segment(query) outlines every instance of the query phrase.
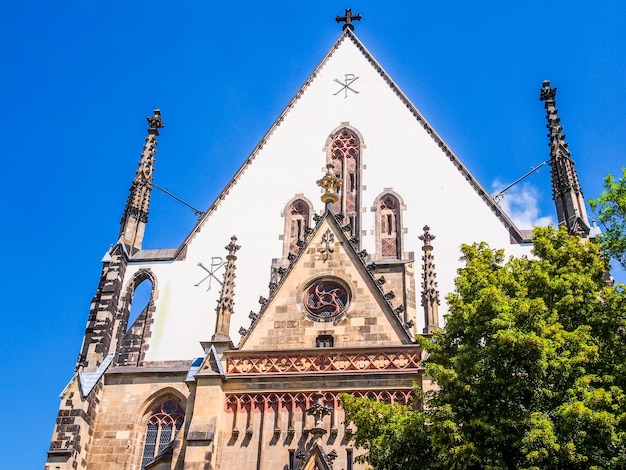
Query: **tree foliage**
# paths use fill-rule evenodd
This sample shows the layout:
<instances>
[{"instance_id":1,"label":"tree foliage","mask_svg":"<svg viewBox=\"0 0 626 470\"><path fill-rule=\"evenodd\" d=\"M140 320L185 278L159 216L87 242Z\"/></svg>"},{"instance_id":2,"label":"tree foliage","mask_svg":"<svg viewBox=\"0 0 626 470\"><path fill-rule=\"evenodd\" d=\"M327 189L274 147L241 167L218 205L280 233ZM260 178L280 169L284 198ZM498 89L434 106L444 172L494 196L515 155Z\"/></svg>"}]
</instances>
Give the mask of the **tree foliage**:
<instances>
[{"instance_id":1,"label":"tree foliage","mask_svg":"<svg viewBox=\"0 0 626 470\"><path fill-rule=\"evenodd\" d=\"M604 190L597 199L588 201L594 211L598 211L598 217L604 228L604 232L600 237L600 243L606 253L617 261L626 269L626 167L622 167L622 176L616 181L613 175L609 174L605 177L604 184Z\"/></svg>"},{"instance_id":2,"label":"tree foliage","mask_svg":"<svg viewBox=\"0 0 626 470\"><path fill-rule=\"evenodd\" d=\"M357 398L345 393L342 397L342 403L345 410L349 410L350 420L359 424L354 439L355 446L365 449L367 453L357 457L357 461L370 463L375 469L386 470L400 470L424 468L424 462L434 462L434 454L430 445L424 413L417 411L412 407L399 404L387 404L369 400L365 398Z\"/></svg>"},{"instance_id":3,"label":"tree foliage","mask_svg":"<svg viewBox=\"0 0 626 470\"><path fill-rule=\"evenodd\" d=\"M505 259L502 251L493 250L483 243L462 247L464 266L455 282L455 291L447 297L449 308L445 328L423 345L430 353L425 372L435 380L439 388L425 397L425 412L344 399L347 420L357 424L355 443L369 451L369 463L376 469L605 469L626 467L626 297L622 287L608 287L604 280L607 264L601 250L593 244L568 235L564 229L537 228L534 237L534 258ZM418 441L423 460L403 466L393 458L392 450L403 447L416 449ZM393 414L413 416L400 420ZM362 419L369 414L379 418Z\"/></svg>"}]
</instances>

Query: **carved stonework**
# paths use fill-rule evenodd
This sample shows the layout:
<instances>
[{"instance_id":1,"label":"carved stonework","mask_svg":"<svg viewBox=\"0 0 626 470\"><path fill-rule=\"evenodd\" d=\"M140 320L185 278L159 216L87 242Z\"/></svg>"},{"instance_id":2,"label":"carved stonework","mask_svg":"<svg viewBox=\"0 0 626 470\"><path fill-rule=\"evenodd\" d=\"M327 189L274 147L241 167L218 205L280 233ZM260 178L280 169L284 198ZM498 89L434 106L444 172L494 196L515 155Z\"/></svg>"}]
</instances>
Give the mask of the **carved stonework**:
<instances>
[{"instance_id":1,"label":"carved stonework","mask_svg":"<svg viewBox=\"0 0 626 470\"><path fill-rule=\"evenodd\" d=\"M545 102L546 115L550 150L550 161L553 199L555 202L558 220L558 224L566 226L570 233L582 236L588 236L590 228L588 222L584 200L574 163L565 138L556 106L556 94L557 88L550 88L550 83L547 79L543 83L540 93L540 100Z\"/></svg>"},{"instance_id":2,"label":"carved stonework","mask_svg":"<svg viewBox=\"0 0 626 470\"><path fill-rule=\"evenodd\" d=\"M160 110L154 109L154 116L146 118L149 124L148 134L138 166L135 176L121 221L120 239L131 253L141 249L145 227L148 219L151 191L153 187L153 176L157 142L156 138L159 134L158 129L164 127Z\"/></svg>"},{"instance_id":3,"label":"carved stonework","mask_svg":"<svg viewBox=\"0 0 626 470\"><path fill-rule=\"evenodd\" d=\"M309 351L300 353L292 352L269 354L249 354L233 356L229 356L227 360L227 373L232 375L295 374L314 372L341 373L348 371L373 371L416 370L420 368L421 350L416 347L404 351L390 350L362 352L348 352L336 354L329 354Z\"/></svg>"},{"instance_id":4,"label":"carved stonework","mask_svg":"<svg viewBox=\"0 0 626 470\"><path fill-rule=\"evenodd\" d=\"M308 408L306 410L307 415L312 416L314 420L313 428L311 430L315 440L319 440L323 435L327 433L326 429L322 427L322 422L325 416L327 416L333 413L333 409L322 404L322 399L324 396L322 392L318 392L313 395L314 403Z\"/></svg>"},{"instance_id":5,"label":"carved stonework","mask_svg":"<svg viewBox=\"0 0 626 470\"><path fill-rule=\"evenodd\" d=\"M422 288L421 303L424 309L424 316L425 322L424 333L428 334L439 327L438 309L439 305L439 295L434 261L434 257L432 253L433 249L431 242L436 238L431 234L429 226L423 226L424 233L418 237L424 244L422 248L423 252L422 261L423 261Z\"/></svg>"},{"instance_id":6,"label":"carved stonework","mask_svg":"<svg viewBox=\"0 0 626 470\"><path fill-rule=\"evenodd\" d=\"M235 262L237 258L235 254L241 247L236 244L237 238L232 236L230 242L225 248L228 252L221 293L216 310L217 315L216 328L212 341L230 341L229 330L231 317L233 313L234 297Z\"/></svg>"},{"instance_id":7,"label":"carved stonework","mask_svg":"<svg viewBox=\"0 0 626 470\"><path fill-rule=\"evenodd\" d=\"M154 116L146 118L148 122L149 126L148 132L151 134L158 135L158 129L164 127L161 116L161 111L158 109L154 109Z\"/></svg>"},{"instance_id":8,"label":"carved stonework","mask_svg":"<svg viewBox=\"0 0 626 470\"><path fill-rule=\"evenodd\" d=\"M279 403L285 408L302 409L306 414L306 409L315 403L318 392L261 392L257 393L227 393L225 399L225 408L227 412L242 411L255 411L250 409L249 404L253 403L262 402L268 403L275 401ZM361 397L380 402L389 403L409 404L413 396L413 391L411 387L404 389L382 390L323 391L323 403L332 404L334 409L338 409L339 405L339 397L341 393L348 393L356 397ZM287 421L287 427L294 424Z\"/></svg>"},{"instance_id":9,"label":"carved stonework","mask_svg":"<svg viewBox=\"0 0 626 470\"><path fill-rule=\"evenodd\" d=\"M332 204L337 202L339 198L336 193L337 189L343 184L343 180L337 177L333 174L334 165L329 163L327 166L327 172L321 179L316 182L316 184L326 191L322 194L321 199L324 204Z\"/></svg>"}]
</instances>

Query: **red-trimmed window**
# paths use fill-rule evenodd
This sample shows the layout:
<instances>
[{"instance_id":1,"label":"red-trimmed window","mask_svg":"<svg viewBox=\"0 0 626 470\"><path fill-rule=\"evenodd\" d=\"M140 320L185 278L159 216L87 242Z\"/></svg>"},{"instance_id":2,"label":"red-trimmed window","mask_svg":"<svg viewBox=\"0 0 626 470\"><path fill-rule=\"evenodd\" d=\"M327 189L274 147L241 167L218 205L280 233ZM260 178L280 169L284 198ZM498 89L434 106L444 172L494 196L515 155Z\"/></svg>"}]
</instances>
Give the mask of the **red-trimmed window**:
<instances>
[{"instance_id":1,"label":"red-trimmed window","mask_svg":"<svg viewBox=\"0 0 626 470\"><path fill-rule=\"evenodd\" d=\"M401 249L400 203L397 198L391 194L385 194L380 199L380 203L378 208L380 233L381 251L382 258L391 258L400 259L402 254Z\"/></svg>"},{"instance_id":2,"label":"red-trimmed window","mask_svg":"<svg viewBox=\"0 0 626 470\"><path fill-rule=\"evenodd\" d=\"M337 190L340 199L332 206L334 213L344 213L344 223L348 223L352 226L351 235L358 237L360 228L360 190L361 144L358 136L351 130L347 128L343 128L332 137L330 149L329 162L334 165L334 172L336 176L343 180L343 184Z\"/></svg>"}]
</instances>

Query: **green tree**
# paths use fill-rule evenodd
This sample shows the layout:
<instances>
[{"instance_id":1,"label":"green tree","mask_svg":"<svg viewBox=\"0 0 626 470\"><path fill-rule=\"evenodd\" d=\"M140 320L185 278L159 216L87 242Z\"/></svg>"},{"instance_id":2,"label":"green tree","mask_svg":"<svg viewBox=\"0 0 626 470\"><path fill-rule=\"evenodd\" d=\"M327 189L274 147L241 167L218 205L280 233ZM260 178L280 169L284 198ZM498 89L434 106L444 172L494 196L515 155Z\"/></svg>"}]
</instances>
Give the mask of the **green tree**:
<instances>
[{"instance_id":1,"label":"green tree","mask_svg":"<svg viewBox=\"0 0 626 470\"><path fill-rule=\"evenodd\" d=\"M609 469L626 467L626 370L626 296L621 286L613 288L605 284L606 260L598 246L568 235L564 229L537 228L534 237L534 258L512 258L506 261L502 251L491 250L485 243L462 247L464 266L455 282L455 291L447 297L449 308L445 329L423 344L430 354L425 371L437 382L439 389L425 398L425 411L401 411L416 416L415 424L420 430L410 430L433 458L421 464L398 466L391 455L379 461L385 447L398 448L397 442L391 442L396 434L404 445L408 445L403 428L409 422L387 417L393 412L362 403L357 413L351 401L344 400L347 419L358 426L354 442L369 451L369 463L377 470L394 469ZM377 433L378 421L364 421L368 405L372 415L383 419L382 435ZM386 428L397 422L399 428L392 431Z\"/></svg>"},{"instance_id":2,"label":"green tree","mask_svg":"<svg viewBox=\"0 0 626 470\"><path fill-rule=\"evenodd\" d=\"M609 174L605 177L604 184L604 190L597 199L588 201L593 210L598 212L598 218L604 228L604 232L600 237L600 243L606 253L620 263L625 270L626 268L626 167L622 167L622 176L616 181L613 175Z\"/></svg>"},{"instance_id":3,"label":"green tree","mask_svg":"<svg viewBox=\"0 0 626 470\"><path fill-rule=\"evenodd\" d=\"M417 411L412 407L396 403L392 404L381 403L364 398L358 398L344 393L341 398L344 409L347 413L350 421L358 424L358 429L353 438L356 446L365 449L367 453L357 457L357 461L369 464L378 470L395 470L420 469L426 468L436 460L429 438L425 412Z\"/></svg>"}]
</instances>

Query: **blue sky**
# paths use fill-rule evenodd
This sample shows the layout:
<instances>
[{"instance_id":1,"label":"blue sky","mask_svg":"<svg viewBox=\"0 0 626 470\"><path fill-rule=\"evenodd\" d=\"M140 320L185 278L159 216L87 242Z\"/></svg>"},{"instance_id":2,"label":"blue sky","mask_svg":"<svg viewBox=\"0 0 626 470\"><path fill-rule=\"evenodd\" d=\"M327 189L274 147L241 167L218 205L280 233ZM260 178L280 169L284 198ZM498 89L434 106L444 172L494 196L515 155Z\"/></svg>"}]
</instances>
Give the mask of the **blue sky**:
<instances>
[{"instance_id":1,"label":"blue sky","mask_svg":"<svg viewBox=\"0 0 626 470\"><path fill-rule=\"evenodd\" d=\"M474 2L356 1L273 2L142 1L89 2L74 0L16 2L0 1L0 200L4 222L0 234L5 253L0 295L5 326L0 333L3 352L0 389L7 423L0 433L12 451L4 460L6 468L42 468L58 408L58 396L72 375L92 297L97 287L101 258L118 233L120 219L146 131L145 116L160 107L166 127L161 132L155 182L201 209L207 208L342 31L333 18L347 7L364 15L356 34L488 191L510 183L549 157L543 105L538 99L542 81L549 78L558 89L557 104L586 197L598 196L605 173L618 173L625 163L626 133L626 93L625 2L611 1L595 6L590 2ZM155 190L145 248L177 247L197 220L191 211ZM555 219L547 167L543 167L503 201L529 222Z\"/></svg>"}]
</instances>

